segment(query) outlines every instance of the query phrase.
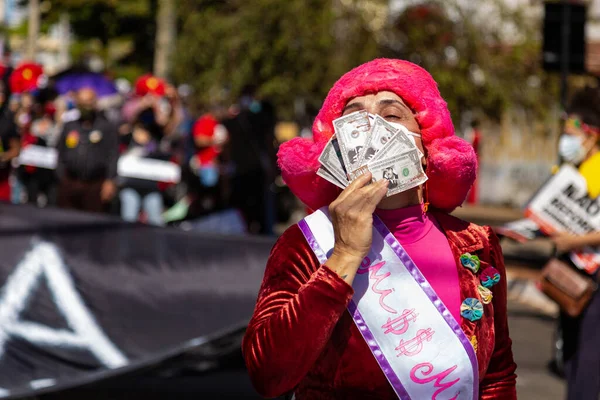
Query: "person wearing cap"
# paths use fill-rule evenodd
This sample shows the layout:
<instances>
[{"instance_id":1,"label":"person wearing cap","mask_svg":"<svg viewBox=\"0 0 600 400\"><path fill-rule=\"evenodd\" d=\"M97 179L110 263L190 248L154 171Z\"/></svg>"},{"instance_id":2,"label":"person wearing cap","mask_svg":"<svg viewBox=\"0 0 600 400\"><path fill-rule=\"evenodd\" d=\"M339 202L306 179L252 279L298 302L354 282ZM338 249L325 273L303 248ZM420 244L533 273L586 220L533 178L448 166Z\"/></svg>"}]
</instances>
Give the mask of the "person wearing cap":
<instances>
[{"instance_id":1,"label":"person wearing cap","mask_svg":"<svg viewBox=\"0 0 600 400\"><path fill-rule=\"evenodd\" d=\"M403 60L375 59L344 74L331 89L313 125L313 139L296 138L281 145L278 156L283 178L293 192L311 209L318 210L284 232L271 251L254 313L243 340L242 350L252 382L261 396L274 397L293 393L296 399L516 399L516 374L508 329L505 270L499 241L490 228L467 223L447 214L462 204L474 180L477 164L472 146L455 135L449 112L433 78L422 68ZM317 175L319 155L334 132L333 119L364 109L408 130L424 156L422 160L428 180L424 186L386 197L387 180L371 183L370 172L358 177L342 191Z\"/></svg>"},{"instance_id":2,"label":"person wearing cap","mask_svg":"<svg viewBox=\"0 0 600 400\"><path fill-rule=\"evenodd\" d=\"M106 210L106 205L112 200L116 193L115 179L117 174L117 164L119 147L117 129L96 108L96 92L90 88L84 88L78 91L76 99L78 112L76 119L65 123L58 145L58 159L57 174L59 179L58 200L58 207L94 212L102 212Z\"/></svg>"},{"instance_id":3,"label":"person wearing cap","mask_svg":"<svg viewBox=\"0 0 600 400\"><path fill-rule=\"evenodd\" d=\"M563 343L563 358L567 383L567 400L597 400L600 395L600 348L597 344L595 335L600 327L600 297L596 292L586 309L579 317L573 318L562 312L560 320ZM565 119L563 133L559 138L558 151L562 162L576 166L587 184L588 196L593 199L597 199L600 193L600 90L587 87L574 94ZM559 234L552 237L559 255L590 247L600 247L600 232L596 231L583 235ZM598 280L596 271L593 278Z\"/></svg>"}]
</instances>

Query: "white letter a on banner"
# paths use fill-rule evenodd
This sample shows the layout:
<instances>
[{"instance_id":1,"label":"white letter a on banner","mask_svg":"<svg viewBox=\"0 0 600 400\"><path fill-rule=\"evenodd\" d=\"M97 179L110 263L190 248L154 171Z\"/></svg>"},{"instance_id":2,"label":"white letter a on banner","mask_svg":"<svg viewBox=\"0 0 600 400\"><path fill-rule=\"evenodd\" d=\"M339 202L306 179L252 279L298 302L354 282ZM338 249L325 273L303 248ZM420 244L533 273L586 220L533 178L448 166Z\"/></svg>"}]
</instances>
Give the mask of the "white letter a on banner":
<instances>
[{"instance_id":1,"label":"white letter a on banner","mask_svg":"<svg viewBox=\"0 0 600 400\"><path fill-rule=\"evenodd\" d=\"M106 368L116 368L127 364L127 359L117 347L109 340L86 307L76 288L67 268L55 245L47 242L37 242L17 266L0 291L0 360L4 356L7 342L11 337L23 339L39 346L80 349L89 350ZM38 323L21 320L20 315L26 308L44 276L55 304L72 330L56 329Z\"/></svg>"}]
</instances>

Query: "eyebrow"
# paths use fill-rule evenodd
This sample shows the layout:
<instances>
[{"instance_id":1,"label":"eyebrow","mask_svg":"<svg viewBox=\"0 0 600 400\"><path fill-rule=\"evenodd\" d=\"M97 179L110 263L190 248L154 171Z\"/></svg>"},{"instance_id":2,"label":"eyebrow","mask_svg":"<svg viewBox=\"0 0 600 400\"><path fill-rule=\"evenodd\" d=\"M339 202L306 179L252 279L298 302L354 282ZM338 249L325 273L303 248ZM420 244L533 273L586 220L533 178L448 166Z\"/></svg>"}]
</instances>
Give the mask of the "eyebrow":
<instances>
[{"instance_id":1,"label":"eyebrow","mask_svg":"<svg viewBox=\"0 0 600 400\"><path fill-rule=\"evenodd\" d=\"M412 113L412 110L404 103L398 100L394 99L383 99L377 102L378 105L385 105L398 104L405 109L411 113ZM342 114L349 110L360 110L365 108L364 104L360 102L353 102L347 105L346 105L342 111Z\"/></svg>"},{"instance_id":2,"label":"eyebrow","mask_svg":"<svg viewBox=\"0 0 600 400\"><path fill-rule=\"evenodd\" d=\"M342 109L342 114L344 114L347 110L354 109L360 110L365 108L363 103L358 102L354 102L345 106L343 110Z\"/></svg>"},{"instance_id":3,"label":"eyebrow","mask_svg":"<svg viewBox=\"0 0 600 400\"><path fill-rule=\"evenodd\" d=\"M377 102L379 103L377 104L382 105L398 104L400 105L408 111L412 112L405 103L402 102L395 99L384 99Z\"/></svg>"}]
</instances>

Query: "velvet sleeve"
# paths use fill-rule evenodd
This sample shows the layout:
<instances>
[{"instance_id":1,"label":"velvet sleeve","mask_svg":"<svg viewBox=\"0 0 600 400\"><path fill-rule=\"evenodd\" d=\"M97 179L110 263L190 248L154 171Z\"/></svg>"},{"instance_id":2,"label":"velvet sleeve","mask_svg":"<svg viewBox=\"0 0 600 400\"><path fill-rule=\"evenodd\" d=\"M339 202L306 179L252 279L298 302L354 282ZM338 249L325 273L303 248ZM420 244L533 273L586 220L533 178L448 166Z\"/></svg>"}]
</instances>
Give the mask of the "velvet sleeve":
<instances>
[{"instance_id":1,"label":"velvet sleeve","mask_svg":"<svg viewBox=\"0 0 600 400\"><path fill-rule=\"evenodd\" d=\"M353 294L353 288L326 266L320 266L298 227L294 226L285 232L275 245L268 260L256 307L243 341L242 350L250 377L256 390L265 397L276 397L292 391L304 377L314 364L327 343L336 324L344 312Z\"/></svg>"},{"instance_id":2,"label":"velvet sleeve","mask_svg":"<svg viewBox=\"0 0 600 400\"><path fill-rule=\"evenodd\" d=\"M515 376L516 365L513 358L512 347L512 342L509 336L509 332L507 316L507 289L506 274L502 252L498 239L491 229L486 228L490 230L488 234L491 251L490 255L493 264L500 273L501 279L499 283L492 288L493 294L495 341L495 345L488 368L480 387L480 399L485 400L516 400L516 374Z\"/></svg>"}]
</instances>

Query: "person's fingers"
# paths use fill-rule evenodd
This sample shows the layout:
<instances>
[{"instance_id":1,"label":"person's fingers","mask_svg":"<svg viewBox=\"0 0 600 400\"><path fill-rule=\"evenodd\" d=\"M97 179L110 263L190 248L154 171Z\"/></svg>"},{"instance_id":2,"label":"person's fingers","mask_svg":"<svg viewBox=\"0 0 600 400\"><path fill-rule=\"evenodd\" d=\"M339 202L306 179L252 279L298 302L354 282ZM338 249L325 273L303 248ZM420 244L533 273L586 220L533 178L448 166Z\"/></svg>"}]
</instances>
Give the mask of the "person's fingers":
<instances>
[{"instance_id":1,"label":"person's fingers","mask_svg":"<svg viewBox=\"0 0 600 400\"><path fill-rule=\"evenodd\" d=\"M335 201L330 204L329 210L332 215L345 215L347 218L360 212L363 194L362 190L369 181L370 183L370 173L360 176L351 183L338 197Z\"/></svg>"},{"instance_id":2,"label":"person's fingers","mask_svg":"<svg viewBox=\"0 0 600 400\"><path fill-rule=\"evenodd\" d=\"M364 209L369 215L373 212L375 207L379 202L382 197L387 192L388 180L382 180L355 190L348 195L340 205L341 210L352 210L356 212L363 212ZM373 206L373 202L375 202Z\"/></svg>"},{"instance_id":3,"label":"person's fingers","mask_svg":"<svg viewBox=\"0 0 600 400\"><path fill-rule=\"evenodd\" d=\"M363 187L371 182L372 176L370 172L366 172L358 177L347 186L338 197L337 200L340 202L349 196L348 195L352 193L358 189Z\"/></svg>"},{"instance_id":4,"label":"person's fingers","mask_svg":"<svg viewBox=\"0 0 600 400\"><path fill-rule=\"evenodd\" d=\"M390 182L385 179L378 181L368 187L368 191L364 195L362 203L362 210L367 213L372 214L377 206L381 200L385 197L389 183Z\"/></svg>"}]
</instances>

